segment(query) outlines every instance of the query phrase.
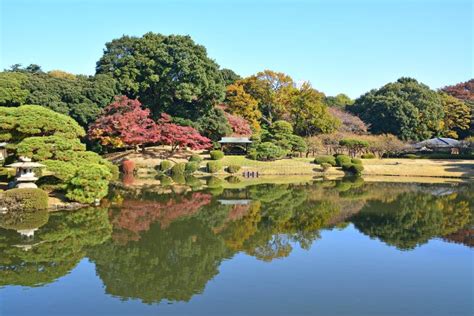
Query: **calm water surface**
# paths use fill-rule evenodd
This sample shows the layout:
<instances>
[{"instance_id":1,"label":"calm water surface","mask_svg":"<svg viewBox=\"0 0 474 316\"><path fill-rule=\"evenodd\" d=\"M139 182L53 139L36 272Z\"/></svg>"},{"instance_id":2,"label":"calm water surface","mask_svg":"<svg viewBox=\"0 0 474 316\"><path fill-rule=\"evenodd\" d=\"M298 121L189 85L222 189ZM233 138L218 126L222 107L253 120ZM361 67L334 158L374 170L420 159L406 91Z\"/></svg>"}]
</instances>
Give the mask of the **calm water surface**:
<instances>
[{"instance_id":1,"label":"calm water surface","mask_svg":"<svg viewBox=\"0 0 474 316\"><path fill-rule=\"evenodd\" d=\"M305 184L266 184L243 187L234 183L235 189L222 189L222 181L212 179L207 183L213 188L200 188L195 178L190 188L152 187L115 190L103 207L83 209L75 212L20 214L0 218L0 315L304 315L472 315L474 311L473 276L474 188L472 184L419 184L365 183L360 180L328 181Z\"/></svg>"}]
</instances>

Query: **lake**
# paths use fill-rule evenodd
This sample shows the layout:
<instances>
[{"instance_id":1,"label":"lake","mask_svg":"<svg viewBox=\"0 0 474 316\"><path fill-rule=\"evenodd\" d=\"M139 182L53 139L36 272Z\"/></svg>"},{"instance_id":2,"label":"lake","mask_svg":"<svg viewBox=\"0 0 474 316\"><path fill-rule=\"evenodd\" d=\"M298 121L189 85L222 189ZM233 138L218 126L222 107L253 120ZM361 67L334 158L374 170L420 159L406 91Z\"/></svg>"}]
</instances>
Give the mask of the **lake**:
<instances>
[{"instance_id":1,"label":"lake","mask_svg":"<svg viewBox=\"0 0 474 316\"><path fill-rule=\"evenodd\" d=\"M12 217L0 216L0 315L325 315L473 315L474 186L468 183L434 184L364 182L361 178L293 184L240 184L237 179L207 179L208 187L202 187L199 180L185 181L190 185L166 186L123 187L115 189L100 207L66 212L17 214Z\"/></svg>"}]
</instances>

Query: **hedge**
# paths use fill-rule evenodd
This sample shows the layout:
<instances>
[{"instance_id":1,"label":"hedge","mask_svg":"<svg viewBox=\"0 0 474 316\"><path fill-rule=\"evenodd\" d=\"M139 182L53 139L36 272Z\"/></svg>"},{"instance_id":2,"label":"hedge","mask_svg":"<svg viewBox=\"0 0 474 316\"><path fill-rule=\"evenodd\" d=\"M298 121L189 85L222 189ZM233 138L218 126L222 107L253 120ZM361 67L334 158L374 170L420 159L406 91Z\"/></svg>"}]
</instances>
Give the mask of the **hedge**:
<instances>
[{"instance_id":1,"label":"hedge","mask_svg":"<svg viewBox=\"0 0 474 316\"><path fill-rule=\"evenodd\" d=\"M47 209L48 207L48 194L44 191L40 189L36 188L18 188L14 189L8 190L0 194L0 206L8 209L6 210L13 211L21 210L24 211L31 211Z\"/></svg>"},{"instance_id":2,"label":"hedge","mask_svg":"<svg viewBox=\"0 0 474 316\"><path fill-rule=\"evenodd\" d=\"M351 161L354 165L355 164L362 165L362 160L357 158L352 158Z\"/></svg>"},{"instance_id":3,"label":"hedge","mask_svg":"<svg viewBox=\"0 0 474 316\"><path fill-rule=\"evenodd\" d=\"M230 165L227 167L227 171L232 174L237 173L241 168L241 166L237 165Z\"/></svg>"},{"instance_id":4,"label":"hedge","mask_svg":"<svg viewBox=\"0 0 474 316\"><path fill-rule=\"evenodd\" d=\"M222 166L220 162L218 161L209 161L207 164L207 171L210 173L215 173L221 170Z\"/></svg>"},{"instance_id":5,"label":"hedge","mask_svg":"<svg viewBox=\"0 0 474 316\"><path fill-rule=\"evenodd\" d=\"M224 153L220 150L214 150L210 152L210 156L212 160L219 160L223 158L224 158Z\"/></svg>"},{"instance_id":6,"label":"hedge","mask_svg":"<svg viewBox=\"0 0 474 316\"><path fill-rule=\"evenodd\" d=\"M323 156L319 156L315 157L314 162L316 164L328 163L329 164L332 166L336 166L336 161L334 157L333 156L325 155L321 155Z\"/></svg>"}]
</instances>

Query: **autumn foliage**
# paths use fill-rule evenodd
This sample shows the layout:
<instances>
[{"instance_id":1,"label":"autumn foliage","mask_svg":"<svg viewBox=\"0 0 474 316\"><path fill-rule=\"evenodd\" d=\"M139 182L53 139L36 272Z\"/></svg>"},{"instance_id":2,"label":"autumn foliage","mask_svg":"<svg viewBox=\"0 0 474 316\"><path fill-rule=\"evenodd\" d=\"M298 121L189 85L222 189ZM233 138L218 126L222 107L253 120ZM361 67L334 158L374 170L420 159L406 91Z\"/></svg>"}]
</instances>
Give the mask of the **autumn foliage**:
<instances>
[{"instance_id":1,"label":"autumn foliage","mask_svg":"<svg viewBox=\"0 0 474 316\"><path fill-rule=\"evenodd\" d=\"M147 109L143 109L139 101L130 99L125 96L115 97L115 101L109 105L104 110L104 114L97 119L90 127L88 133L89 138L93 140L98 140L102 145L116 147L135 146L147 143L154 143L158 141L160 136L156 123L150 117L150 111Z\"/></svg>"},{"instance_id":2,"label":"autumn foliage","mask_svg":"<svg viewBox=\"0 0 474 316\"><path fill-rule=\"evenodd\" d=\"M116 97L114 102L105 108L104 114L95 121L89 129L88 135L90 139L99 141L101 145L121 148L119 147L137 146L147 144L156 144L170 145L172 153L180 148L187 147L194 150L205 149L211 147L211 141L207 138L199 134L197 130L189 126L181 126L171 122L171 118L168 114L163 113L157 123L150 118L150 110L142 108L140 101L130 99L125 96Z\"/></svg>"},{"instance_id":3,"label":"autumn foliage","mask_svg":"<svg viewBox=\"0 0 474 316\"><path fill-rule=\"evenodd\" d=\"M248 122L243 118L239 116L230 114L231 113L225 113L227 120L233 131L232 136L251 136L252 134L252 130Z\"/></svg>"},{"instance_id":4,"label":"autumn foliage","mask_svg":"<svg viewBox=\"0 0 474 316\"><path fill-rule=\"evenodd\" d=\"M171 152L175 152L178 148L188 147L193 150L199 150L211 148L212 144L211 140L201 135L195 128L188 126L182 126L172 123L169 115L162 113L158 123L159 138L159 142L162 144L171 146Z\"/></svg>"}]
</instances>

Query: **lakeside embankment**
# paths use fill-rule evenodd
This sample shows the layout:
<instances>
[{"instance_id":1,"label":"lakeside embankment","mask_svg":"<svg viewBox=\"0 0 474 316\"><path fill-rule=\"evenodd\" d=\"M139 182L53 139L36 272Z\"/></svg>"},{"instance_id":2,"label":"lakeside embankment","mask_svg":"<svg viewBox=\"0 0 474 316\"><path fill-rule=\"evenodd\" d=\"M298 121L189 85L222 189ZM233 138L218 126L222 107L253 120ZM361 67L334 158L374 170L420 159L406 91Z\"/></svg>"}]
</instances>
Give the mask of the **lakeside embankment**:
<instances>
[{"instance_id":1,"label":"lakeside embankment","mask_svg":"<svg viewBox=\"0 0 474 316\"><path fill-rule=\"evenodd\" d=\"M474 160L434 159L385 158L383 159L363 159L364 170L362 173L363 178L370 177L414 177L447 178L474 179ZM258 171L260 176L274 176L323 175L329 177L335 177L344 176L344 172L339 168L333 167L323 173L319 165L313 163L314 158L300 158L284 159L273 161L262 161L250 160L243 156L226 156L220 161L223 166L233 165L237 165L241 167L241 173L243 170ZM161 159L155 155L148 155L140 153L130 153L121 157L130 159L135 162L139 176L153 173L155 167L160 164ZM167 159L176 163L188 161L186 155ZM223 174L228 174L223 169L215 175ZM206 164L206 160L200 163L203 168Z\"/></svg>"}]
</instances>

